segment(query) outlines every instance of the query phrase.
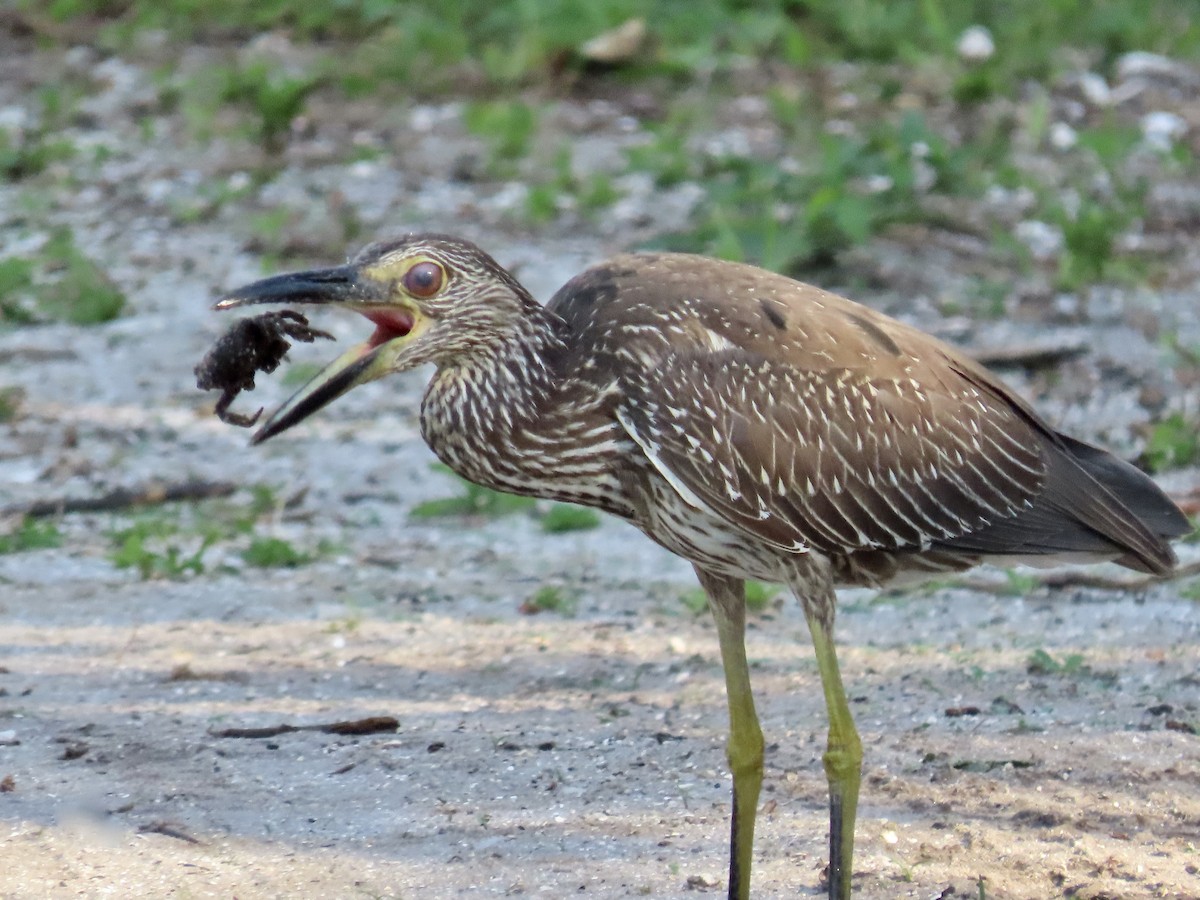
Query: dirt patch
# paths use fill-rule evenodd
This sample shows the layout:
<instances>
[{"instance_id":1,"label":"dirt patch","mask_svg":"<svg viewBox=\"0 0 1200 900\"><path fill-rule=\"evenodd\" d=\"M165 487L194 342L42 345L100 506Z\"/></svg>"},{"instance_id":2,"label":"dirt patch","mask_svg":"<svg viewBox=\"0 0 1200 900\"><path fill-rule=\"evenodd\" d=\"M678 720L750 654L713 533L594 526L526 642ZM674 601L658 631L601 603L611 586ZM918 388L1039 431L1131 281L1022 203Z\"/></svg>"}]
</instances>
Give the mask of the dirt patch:
<instances>
[{"instance_id":1,"label":"dirt patch","mask_svg":"<svg viewBox=\"0 0 1200 900\"><path fill-rule=\"evenodd\" d=\"M641 198L641 208L527 241L512 227L503 187L455 181L449 173L463 135L453 105L399 110L324 110L323 131L293 145L289 166L248 198L193 219L178 212L212 184L246 188L246 147L187 143L179 115L138 106L152 73L112 57L103 123L73 126L71 138L107 148L46 192L52 215L127 293L127 313L105 326L39 325L0 333L4 385L24 392L20 415L0 427L0 483L8 506L163 482L235 480L243 488L217 513L193 505L61 516L61 546L0 557L0 897L223 897L686 896L722 893L729 808L723 689L713 628L680 600L694 586L689 567L614 520L584 534L546 535L527 513L491 521L411 519L413 506L459 489L435 471L416 430L421 374L364 387L281 439L251 451L193 386L192 367L230 321L208 310L221 291L260 276L262 247L245 237L244 220L265 208L314 215L291 228L309 242L272 249L329 263L355 248L327 224L347 207L372 238L414 227L467 232L545 298L572 273L638 234L686 215L688 188ZM1046 592L1014 579L1014 596L944 587L900 595L845 594L837 627L843 669L867 750L855 884L862 898L1200 898L1200 615L1178 583L1131 594L1085 588ZM938 284L959 284L977 260L956 235L906 235L875 242L859 271L890 286L864 299L976 346L1082 339L1090 352L1053 371L1015 371L1012 381L1069 431L1130 450L1147 418L1146 391L1174 389L1152 330L1129 327L1134 312L1193 345L1200 336L1191 269L1180 267L1160 296L1097 292L1086 315L1048 303L1041 317L981 324L942 315ZM818 895L826 854L823 705L801 615L790 602L758 617L750 628L750 655L769 751L754 878L758 896ZM5 36L0 106L21 107L37 84L98 62L87 48L54 55ZM258 485L278 500L252 527L298 550L296 564L264 569L248 562L240 512L253 507ZM218 737L220 729L313 724L394 715L395 733L348 736L304 730L259 739ZM588 145L616 154L629 138L613 106L585 100L562 107L589 122ZM343 162L361 122L402 123L395 159ZM2 184L6 254L28 241L20 190ZM545 583L570 591L575 615L520 614ZM253 396L268 407L287 396L286 366ZM147 578L114 549L144 539ZM290 367L328 359L328 347L295 346ZM336 320L313 322L345 342L361 323ZM1194 469L1167 481L1179 495L1196 487ZM199 50L180 65L204 65Z\"/></svg>"},{"instance_id":2,"label":"dirt patch","mask_svg":"<svg viewBox=\"0 0 1200 900\"><path fill-rule=\"evenodd\" d=\"M91 578L9 589L4 606L4 734L0 770L13 787L0 798L8 831L0 850L2 896L468 896L497 894L685 896L698 889L721 891L728 810L723 693L713 630L674 601L688 585L685 572L614 523L593 538L545 538L537 557L513 556L499 526L484 530L506 565L437 583L454 599L422 599L421 578L351 559L318 573L169 585ZM1104 595L1019 600L948 592L876 603L852 597L839 622L843 664L867 750L856 884L862 897L976 896L982 878L988 897L1197 897L1200 749L1195 736L1166 725L1198 707L1200 646L1193 606L1158 589L1140 600ZM803 619L788 605L755 622L749 646L770 751L754 882L762 896L817 894L826 852L820 688L804 643ZM329 722L384 714L400 720L395 734L347 737L304 731L257 739L213 737L220 728ZM583 591L575 619L516 614L521 597L556 567ZM1072 673L1029 675L1031 647L1063 660L1078 651L1088 663ZM615 582L603 560L628 541L635 572ZM418 553L402 568L422 572L436 558Z\"/></svg>"}]
</instances>

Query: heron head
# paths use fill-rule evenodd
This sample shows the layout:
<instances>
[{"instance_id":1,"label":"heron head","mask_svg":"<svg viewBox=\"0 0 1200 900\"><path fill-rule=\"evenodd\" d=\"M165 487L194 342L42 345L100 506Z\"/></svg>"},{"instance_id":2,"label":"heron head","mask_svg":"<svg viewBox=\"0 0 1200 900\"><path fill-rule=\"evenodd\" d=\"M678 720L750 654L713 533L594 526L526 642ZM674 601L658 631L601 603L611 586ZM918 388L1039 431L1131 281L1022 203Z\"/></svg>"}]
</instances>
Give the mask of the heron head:
<instances>
[{"instance_id":1,"label":"heron head","mask_svg":"<svg viewBox=\"0 0 1200 900\"><path fill-rule=\"evenodd\" d=\"M424 364L447 365L502 342L518 322L538 306L525 289L486 253L468 241L438 234L418 234L368 245L346 265L284 274L261 280L228 293L215 305L218 311L258 304L332 306L355 311L374 323L374 331L367 341L352 347L318 373L267 419L251 440L256 444L286 430L358 385Z\"/></svg>"}]
</instances>

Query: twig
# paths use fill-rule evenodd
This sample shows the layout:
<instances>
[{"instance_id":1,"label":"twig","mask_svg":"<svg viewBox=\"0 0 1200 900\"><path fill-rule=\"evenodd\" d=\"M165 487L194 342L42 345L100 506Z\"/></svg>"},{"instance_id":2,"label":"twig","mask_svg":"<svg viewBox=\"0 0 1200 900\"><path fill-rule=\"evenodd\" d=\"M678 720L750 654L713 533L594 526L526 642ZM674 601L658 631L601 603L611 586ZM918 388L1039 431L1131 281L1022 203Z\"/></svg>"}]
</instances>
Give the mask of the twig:
<instances>
[{"instance_id":1,"label":"twig","mask_svg":"<svg viewBox=\"0 0 1200 900\"><path fill-rule=\"evenodd\" d=\"M233 483L189 480L181 482L169 483L154 482L133 488L117 488L98 497L59 498L12 505L0 508L0 517L20 516L41 517L77 512L111 511L137 506L143 506L227 496L233 493L238 487Z\"/></svg>"},{"instance_id":2,"label":"twig","mask_svg":"<svg viewBox=\"0 0 1200 900\"><path fill-rule=\"evenodd\" d=\"M1051 344L1047 343L1035 344L1012 345L980 350L972 354L975 360L985 366L993 368L1014 368L1021 367L1034 370L1051 368L1087 353L1087 347L1081 342Z\"/></svg>"},{"instance_id":3,"label":"twig","mask_svg":"<svg viewBox=\"0 0 1200 900\"><path fill-rule=\"evenodd\" d=\"M253 728L229 728L209 732L212 736L224 738L268 738L283 734L301 731L315 731L323 733L339 735L360 735L395 732L399 725L397 718L387 716L371 716L363 719L299 726L284 723L279 725Z\"/></svg>"},{"instance_id":4,"label":"twig","mask_svg":"<svg viewBox=\"0 0 1200 900\"><path fill-rule=\"evenodd\" d=\"M140 826L137 830L139 834L158 834L174 838L192 844L201 845L203 842L185 832L180 828L164 821L157 820Z\"/></svg>"},{"instance_id":5,"label":"twig","mask_svg":"<svg viewBox=\"0 0 1200 900\"><path fill-rule=\"evenodd\" d=\"M1200 574L1200 560L1176 568L1168 575L1128 578L1108 577L1083 571L1070 570L1049 572L1032 578L1032 588L1049 588L1082 587L1104 590L1136 592L1161 583L1165 583ZM958 586L979 592L1003 594L1011 592L1013 588L1011 582L971 578L958 581Z\"/></svg>"},{"instance_id":6,"label":"twig","mask_svg":"<svg viewBox=\"0 0 1200 900\"><path fill-rule=\"evenodd\" d=\"M282 724L275 726L269 726L253 728L229 728L211 731L210 736L224 738L244 738L259 739L272 737L282 734L300 731L299 727L287 724Z\"/></svg>"},{"instance_id":7,"label":"twig","mask_svg":"<svg viewBox=\"0 0 1200 900\"><path fill-rule=\"evenodd\" d=\"M400 725L396 718L388 716L374 716L358 720L338 722L326 725L310 726L302 726L309 730L318 730L324 733L340 735L360 735L389 732L395 732Z\"/></svg>"}]
</instances>

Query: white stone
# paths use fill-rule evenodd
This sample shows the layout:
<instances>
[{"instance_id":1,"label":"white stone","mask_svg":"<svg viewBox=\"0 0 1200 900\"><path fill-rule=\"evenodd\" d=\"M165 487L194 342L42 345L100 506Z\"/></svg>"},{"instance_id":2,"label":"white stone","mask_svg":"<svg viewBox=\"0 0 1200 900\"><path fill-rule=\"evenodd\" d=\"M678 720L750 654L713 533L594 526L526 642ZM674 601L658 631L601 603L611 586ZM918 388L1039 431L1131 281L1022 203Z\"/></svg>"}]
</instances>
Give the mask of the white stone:
<instances>
[{"instance_id":1,"label":"white stone","mask_svg":"<svg viewBox=\"0 0 1200 900\"><path fill-rule=\"evenodd\" d=\"M1063 236L1061 230L1054 226L1039 220L1026 220L1017 224L1014 233L1018 240L1026 245L1035 259L1041 261L1053 258L1058 254L1063 245Z\"/></svg>"},{"instance_id":2,"label":"white stone","mask_svg":"<svg viewBox=\"0 0 1200 900\"><path fill-rule=\"evenodd\" d=\"M1064 122L1055 122L1049 127L1048 139L1051 146L1056 150L1063 151L1074 148L1078 141L1078 135L1074 128Z\"/></svg>"},{"instance_id":3,"label":"white stone","mask_svg":"<svg viewBox=\"0 0 1200 900\"><path fill-rule=\"evenodd\" d=\"M1198 80L1197 74L1186 66L1165 56L1143 51L1135 51L1126 54L1119 58L1116 65L1118 80L1124 81L1136 78L1157 79L1186 82L1194 82Z\"/></svg>"},{"instance_id":4,"label":"white stone","mask_svg":"<svg viewBox=\"0 0 1200 900\"><path fill-rule=\"evenodd\" d=\"M933 166L923 159L914 159L912 165L914 181L913 185L915 190L922 193L927 192L933 188L937 181L937 171Z\"/></svg>"},{"instance_id":5,"label":"white stone","mask_svg":"<svg viewBox=\"0 0 1200 900\"><path fill-rule=\"evenodd\" d=\"M28 112L24 107L13 105L0 108L0 130L7 131L22 131L28 126L30 117Z\"/></svg>"},{"instance_id":6,"label":"white stone","mask_svg":"<svg viewBox=\"0 0 1200 900\"><path fill-rule=\"evenodd\" d=\"M1152 111L1145 114L1140 121L1140 126L1145 144L1155 150L1162 152L1170 151L1176 141L1186 133L1188 125L1185 119L1176 113L1167 111Z\"/></svg>"},{"instance_id":7,"label":"white stone","mask_svg":"<svg viewBox=\"0 0 1200 900\"><path fill-rule=\"evenodd\" d=\"M970 62L982 62L992 57L995 51L995 43L989 30L985 27L978 25L973 25L964 30L957 43L956 49L961 59Z\"/></svg>"},{"instance_id":8,"label":"white stone","mask_svg":"<svg viewBox=\"0 0 1200 900\"><path fill-rule=\"evenodd\" d=\"M886 192L894 187L894 180L889 176L884 174L876 173L867 177L864 182L864 186L867 193L872 194L877 194Z\"/></svg>"},{"instance_id":9,"label":"white stone","mask_svg":"<svg viewBox=\"0 0 1200 900\"><path fill-rule=\"evenodd\" d=\"M1088 72L1080 75L1078 81L1080 90L1087 102L1093 106L1104 107L1111 105L1112 93L1106 80L1097 73Z\"/></svg>"}]
</instances>

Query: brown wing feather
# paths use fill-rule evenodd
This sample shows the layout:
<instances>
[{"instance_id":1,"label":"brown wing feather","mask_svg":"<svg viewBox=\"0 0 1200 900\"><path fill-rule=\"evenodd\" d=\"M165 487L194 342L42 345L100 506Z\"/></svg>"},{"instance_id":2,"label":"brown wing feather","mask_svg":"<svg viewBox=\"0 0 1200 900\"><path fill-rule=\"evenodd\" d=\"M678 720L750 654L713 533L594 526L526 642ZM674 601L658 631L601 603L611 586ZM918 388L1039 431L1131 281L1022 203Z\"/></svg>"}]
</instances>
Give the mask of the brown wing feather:
<instances>
[{"instance_id":1,"label":"brown wing feather","mask_svg":"<svg viewBox=\"0 0 1200 900\"><path fill-rule=\"evenodd\" d=\"M859 304L757 268L678 254L620 256L569 281L549 305L572 333L563 376L622 387L620 418L665 477L740 528L782 548L810 547L830 553L938 548L967 553L1056 552L1056 534L1068 548L1100 553L1128 551L1148 569L1161 572L1173 562L1169 547L1088 473L1101 470L1093 461L1086 467L1028 405L980 366L937 340ZM1168 513L1173 508L1147 478L1122 487Z\"/></svg>"},{"instance_id":2,"label":"brown wing feather","mask_svg":"<svg viewBox=\"0 0 1200 900\"><path fill-rule=\"evenodd\" d=\"M1026 509L1042 485L1043 464L1035 448L1012 438L1026 428L1007 408L981 409L973 396L935 396L913 387L845 371L803 372L738 351L672 356L660 360L651 380L630 379L621 420L648 450L660 470L666 469L701 500L737 526L785 549L813 548L829 553L920 547L958 537Z\"/></svg>"}]
</instances>

